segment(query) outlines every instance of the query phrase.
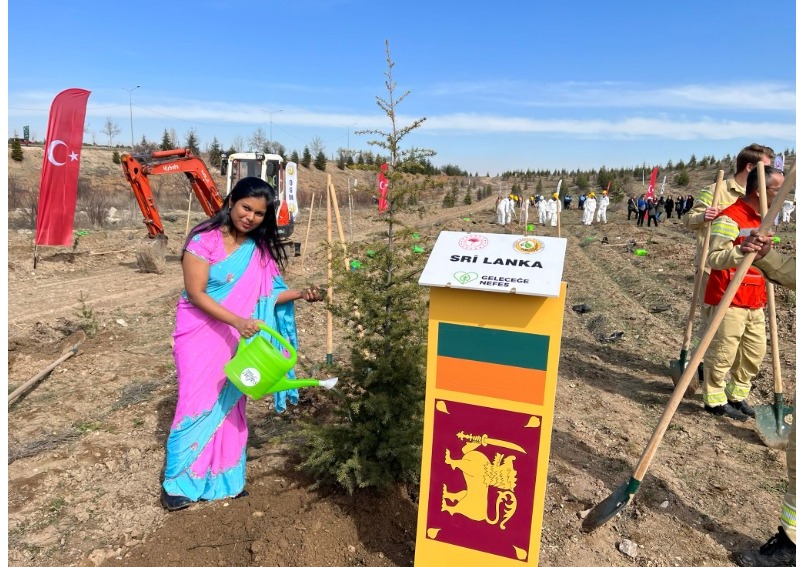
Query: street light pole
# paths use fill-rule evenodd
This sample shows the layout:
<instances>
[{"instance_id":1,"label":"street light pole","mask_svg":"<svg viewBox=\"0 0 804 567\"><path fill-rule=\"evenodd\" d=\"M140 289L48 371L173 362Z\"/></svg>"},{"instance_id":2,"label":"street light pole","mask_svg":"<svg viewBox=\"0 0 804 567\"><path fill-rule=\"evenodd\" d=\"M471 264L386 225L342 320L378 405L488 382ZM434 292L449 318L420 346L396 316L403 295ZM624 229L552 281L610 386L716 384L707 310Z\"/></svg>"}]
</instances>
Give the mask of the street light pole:
<instances>
[{"instance_id":1,"label":"street light pole","mask_svg":"<svg viewBox=\"0 0 804 567\"><path fill-rule=\"evenodd\" d=\"M353 123L351 124L346 126L347 128L347 158L350 154L350 130L353 126L357 125L357 123Z\"/></svg>"},{"instance_id":2,"label":"street light pole","mask_svg":"<svg viewBox=\"0 0 804 567\"><path fill-rule=\"evenodd\" d=\"M283 108L275 111L269 111L270 128L269 133L269 143L270 151L273 152L273 147L272 124L273 122L272 117L274 113L277 113L282 112Z\"/></svg>"},{"instance_id":3,"label":"street light pole","mask_svg":"<svg viewBox=\"0 0 804 567\"><path fill-rule=\"evenodd\" d=\"M129 92L130 98L130 118L131 138L131 142L132 152L134 149L134 142L133 121L132 98L132 94L134 90L135 90L141 87L138 85L131 89L122 88Z\"/></svg>"}]
</instances>

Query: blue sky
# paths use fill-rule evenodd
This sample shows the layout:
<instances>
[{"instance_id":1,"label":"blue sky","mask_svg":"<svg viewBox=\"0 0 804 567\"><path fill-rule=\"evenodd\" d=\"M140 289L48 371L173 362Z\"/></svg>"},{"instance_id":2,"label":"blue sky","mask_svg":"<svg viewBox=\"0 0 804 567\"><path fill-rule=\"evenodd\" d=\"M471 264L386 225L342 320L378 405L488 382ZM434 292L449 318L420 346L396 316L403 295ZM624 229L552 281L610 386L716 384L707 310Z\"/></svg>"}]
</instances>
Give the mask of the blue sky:
<instances>
[{"instance_id":1,"label":"blue sky","mask_svg":"<svg viewBox=\"0 0 804 567\"><path fill-rule=\"evenodd\" d=\"M108 116L122 129L115 143L130 144L132 111L134 139L161 140L163 130L174 130L182 140L193 127L204 147L214 136L227 148L238 137L246 141L258 127L289 150L301 150L317 136L330 156L340 148L371 149L356 131L390 127L375 98L387 98L385 39L389 41L398 95L411 91L397 109L401 126L426 116L423 126L405 139L402 146L433 148L435 165L453 164L482 175L513 169L631 167L642 163L662 165L692 156L734 154L754 140L780 150L796 148L795 7L793 0L773 1L762 6L744 1L610 2L404 2L394 4L349 0L300 0L281 4L240 0L199 0L192 2L62 2L27 0L9 3L8 136L28 125L36 139L44 139L50 102L59 91L73 87L90 89L85 142L106 143L103 125Z\"/></svg>"}]
</instances>

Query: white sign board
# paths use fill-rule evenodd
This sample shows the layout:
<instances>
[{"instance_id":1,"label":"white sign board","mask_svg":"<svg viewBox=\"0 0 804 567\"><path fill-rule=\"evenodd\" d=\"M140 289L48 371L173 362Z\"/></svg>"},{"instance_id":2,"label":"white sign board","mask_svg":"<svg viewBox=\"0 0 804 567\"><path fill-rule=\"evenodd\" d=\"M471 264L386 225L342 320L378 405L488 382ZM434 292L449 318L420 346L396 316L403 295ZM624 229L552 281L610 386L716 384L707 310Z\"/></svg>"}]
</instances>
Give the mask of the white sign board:
<instances>
[{"instance_id":1,"label":"white sign board","mask_svg":"<svg viewBox=\"0 0 804 567\"><path fill-rule=\"evenodd\" d=\"M418 283L421 285L551 297L559 297L566 249L566 240L562 238L443 231L439 235Z\"/></svg>"}]
</instances>

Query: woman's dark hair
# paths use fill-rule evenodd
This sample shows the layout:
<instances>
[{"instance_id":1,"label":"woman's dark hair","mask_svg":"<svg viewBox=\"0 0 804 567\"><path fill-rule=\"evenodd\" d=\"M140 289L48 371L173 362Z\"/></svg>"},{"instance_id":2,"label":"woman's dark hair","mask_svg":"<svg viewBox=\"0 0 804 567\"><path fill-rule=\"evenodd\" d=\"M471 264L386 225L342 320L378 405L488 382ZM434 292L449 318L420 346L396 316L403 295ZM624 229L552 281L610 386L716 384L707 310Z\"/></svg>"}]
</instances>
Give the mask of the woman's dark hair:
<instances>
[{"instance_id":1,"label":"woman's dark hair","mask_svg":"<svg viewBox=\"0 0 804 567\"><path fill-rule=\"evenodd\" d=\"M267 205L266 213L262 222L246 235L254 240L257 246L263 253L271 256L283 271L287 260L287 254L279 240L276 212L277 199L274 189L265 181L257 177L245 177L236 183L231 192L225 199L222 209L209 219L199 224L191 230L182 250L182 254L193 237L198 234L225 227L231 230L233 226L230 215L233 205L240 200L247 197L265 198Z\"/></svg>"}]
</instances>

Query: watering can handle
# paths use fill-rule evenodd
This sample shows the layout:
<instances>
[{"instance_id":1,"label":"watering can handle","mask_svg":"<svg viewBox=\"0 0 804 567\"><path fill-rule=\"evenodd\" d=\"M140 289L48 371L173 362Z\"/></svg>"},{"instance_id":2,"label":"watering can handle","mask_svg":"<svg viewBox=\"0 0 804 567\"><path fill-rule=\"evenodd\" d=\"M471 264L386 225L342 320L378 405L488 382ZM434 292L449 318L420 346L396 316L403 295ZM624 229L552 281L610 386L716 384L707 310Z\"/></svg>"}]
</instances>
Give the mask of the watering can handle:
<instances>
[{"instance_id":1,"label":"watering can handle","mask_svg":"<svg viewBox=\"0 0 804 567\"><path fill-rule=\"evenodd\" d=\"M290 356L291 365L295 366L297 359L297 353L295 349L286 339L273 329L264 323L258 323L259 328L277 339L282 346L289 352ZM246 339L241 336L239 343L238 349L243 348L246 343Z\"/></svg>"}]
</instances>

